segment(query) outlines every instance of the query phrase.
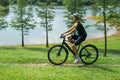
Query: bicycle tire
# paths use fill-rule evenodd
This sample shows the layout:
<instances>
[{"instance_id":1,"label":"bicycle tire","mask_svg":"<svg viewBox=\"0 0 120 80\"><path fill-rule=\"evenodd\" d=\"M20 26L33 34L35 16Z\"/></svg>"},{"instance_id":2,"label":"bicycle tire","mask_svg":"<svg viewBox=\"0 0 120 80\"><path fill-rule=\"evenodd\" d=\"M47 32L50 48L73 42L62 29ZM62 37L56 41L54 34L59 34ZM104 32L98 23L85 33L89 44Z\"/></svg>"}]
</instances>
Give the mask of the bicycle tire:
<instances>
[{"instance_id":1,"label":"bicycle tire","mask_svg":"<svg viewBox=\"0 0 120 80\"><path fill-rule=\"evenodd\" d=\"M79 55L81 59L82 62L87 65L92 64L95 62L97 61L95 60L97 60L99 55L98 54L98 48L97 50L96 46L89 44L87 45L86 45L83 47L82 48L80 51Z\"/></svg>"},{"instance_id":2,"label":"bicycle tire","mask_svg":"<svg viewBox=\"0 0 120 80\"><path fill-rule=\"evenodd\" d=\"M68 52L66 48L64 46L60 45L56 45L52 47L51 47L48 52L48 59L52 64L57 65L61 65L62 64L67 60L68 56ZM58 53L60 49L61 47L60 55L58 55Z\"/></svg>"}]
</instances>

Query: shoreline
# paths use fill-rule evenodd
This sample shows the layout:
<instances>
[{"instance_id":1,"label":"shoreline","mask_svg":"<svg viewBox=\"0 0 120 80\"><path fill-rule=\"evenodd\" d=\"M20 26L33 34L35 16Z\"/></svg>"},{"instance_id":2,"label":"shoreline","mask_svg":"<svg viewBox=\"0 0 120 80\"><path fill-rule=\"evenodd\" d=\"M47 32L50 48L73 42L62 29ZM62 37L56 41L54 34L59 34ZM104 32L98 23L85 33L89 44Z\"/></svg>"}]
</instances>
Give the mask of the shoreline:
<instances>
[{"instance_id":1,"label":"shoreline","mask_svg":"<svg viewBox=\"0 0 120 80\"><path fill-rule=\"evenodd\" d=\"M10 8L8 7L4 7L0 8L0 10L8 10Z\"/></svg>"},{"instance_id":2,"label":"shoreline","mask_svg":"<svg viewBox=\"0 0 120 80\"><path fill-rule=\"evenodd\" d=\"M100 20L95 18L94 16L88 16L90 17L86 17L86 19L92 20L96 22L99 22ZM120 31L114 26L117 30L117 32L109 36L106 37L110 37L120 35ZM108 24L109 26L109 23L105 23ZM96 15L96 17L97 17L97 16ZM101 21L101 23L102 23L102 22Z\"/></svg>"}]
</instances>

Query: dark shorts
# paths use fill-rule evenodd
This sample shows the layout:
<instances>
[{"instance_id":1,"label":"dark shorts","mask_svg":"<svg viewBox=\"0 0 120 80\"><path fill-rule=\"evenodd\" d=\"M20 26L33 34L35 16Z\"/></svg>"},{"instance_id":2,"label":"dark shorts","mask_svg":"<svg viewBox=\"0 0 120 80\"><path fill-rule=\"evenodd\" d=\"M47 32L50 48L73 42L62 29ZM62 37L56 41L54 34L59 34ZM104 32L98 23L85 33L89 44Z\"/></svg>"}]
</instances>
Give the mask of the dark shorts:
<instances>
[{"instance_id":1,"label":"dark shorts","mask_svg":"<svg viewBox=\"0 0 120 80\"><path fill-rule=\"evenodd\" d=\"M87 36L87 34L83 34L82 36L74 35L70 35L73 37L71 38L75 40L74 44L76 45L76 46L83 42L86 38Z\"/></svg>"}]
</instances>

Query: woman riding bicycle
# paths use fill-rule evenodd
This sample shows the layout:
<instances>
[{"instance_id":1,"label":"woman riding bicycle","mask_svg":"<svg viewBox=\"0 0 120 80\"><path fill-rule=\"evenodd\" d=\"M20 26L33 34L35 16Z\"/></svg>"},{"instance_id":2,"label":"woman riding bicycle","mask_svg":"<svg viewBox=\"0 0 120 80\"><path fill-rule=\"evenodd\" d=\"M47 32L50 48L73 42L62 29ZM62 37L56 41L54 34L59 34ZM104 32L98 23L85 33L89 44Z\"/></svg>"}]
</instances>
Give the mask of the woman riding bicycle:
<instances>
[{"instance_id":1,"label":"woman riding bicycle","mask_svg":"<svg viewBox=\"0 0 120 80\"><path fill-rule=\"evenodd\" d=\"M61 34L63 35L63 37L68 36L67 38L68 38L69 41L70 41L71 44L72 44L72 49L76 56L76 58L74 62L74 63L78 63L81 60L78 54L78 50L76 49L76 46L85 40L87 36L87 34L83 26L80 22L79 20L80 19L80 15L78 13L73 14L73 19L75 21L75 24L70 29L65 32ZM70 35L71 34L77 31L78 34L77 35ZM69 36L68 36L69 35ZM75 41L74 41L75 40Z\"/></svg>"}]
</instances>

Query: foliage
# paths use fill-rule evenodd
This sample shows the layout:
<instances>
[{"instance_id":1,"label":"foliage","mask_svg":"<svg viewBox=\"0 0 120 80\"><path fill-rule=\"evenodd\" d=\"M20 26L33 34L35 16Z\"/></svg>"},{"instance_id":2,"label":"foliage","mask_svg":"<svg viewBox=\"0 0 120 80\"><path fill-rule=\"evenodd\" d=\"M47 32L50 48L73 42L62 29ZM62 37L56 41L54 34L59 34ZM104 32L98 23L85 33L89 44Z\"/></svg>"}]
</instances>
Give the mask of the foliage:
<instances>
[{"instance_id":1,"label":"foliage","mask_svg":"<svg viewBox=\"0 0 120 80\"><path fill-rule=\"evenodd\" d=\"M5 29L8 27L8 23L4 20L6 19L0 18L0 30Z\"/></svg>"},{"instance_id":2,"label":"foliage","mask_svg":"<svg viewBox=\"0 0 120 80\"><path fill-rule=\"evenodd\" d=\"M96 24L93 25L98 29L96 30L100 30L104 31L104 27L103 26L98 24L98 23L102 23L100 22L104 23L104 19L103 14L104 10L103 12L104 4L103 6L104 3L103 2L104 0L95 0L96 4L95 5L91 7L91 11L92 10L94 11L92 12L94 16L96 15L100 15L98 16L102 19ZM105 0L105 12L107 14L109 13L109 9L111 9L108 7L112 5L112 0L108 1L110 0ZM109 20L107 18L107 16L105 20ZM109 30L109 28L106 29Z\"/></svg>"},{"instance_id":3,"label":"foliage","mask_svg":"<svg viewBox=\"0 0 120 80\"><path fill-rule=\"evenodd\" d=\"M0 0L0 3L3 2L2 5L4 6L8 6L10 2L11 1L15 3L17 3L17 0ZM87 6L96 4L96 1L94 0L84 0L83 5L87 5ZM37 2L38 1L44 3L47 1L45 0L28 0L30 5L32 1L32 4L36 4ZM64 0L50 0L50 2L54 2L58 4L59 5L65 5L63 4ZM120 7L120 3L119 2L118 4L119 0L114 0L114 4L119 5Z\"/></svg>"},{"instance_id":4,"label":"foliage","mask_svg":"<svg viewBox=\"0 0 120 80\"><path fill-rule=\"evenodd\" d=\"M9 6L9 0L0 0L0 4L5 7L8 6Z\"/></svg>"},{"instance_id":5,"label":"foliage","mask_svg":"<svg viewBox=\"0 0 120 80\"><path fill-rule=\"evenodd\" d=\"M89 5L87 6L92 5L95 3L94 0L84 0L83 5ZM50 0L48 1L50 2L54 2L58 4L59 5L63 5L64 0ZM47 0L31 0L34 5L37 1L44 3L47 1L49 0Z\"/></svg>"},{"instance_id":6,"label":"foliage","mask_svg":"<svg viewBox=\"0 0 120 80\"><path fill-rule=\"evenodd\" d=\"M90 5L94 5L95 3L95 1L93 0L84 0L84 4L89 6Z\"/></svg>"},{"instance_id":7,"label":"foliage","mask_svg":"<svg viewBox=\"0 0 120 80\"><path fill-rule=\"evenodd\" d=\"M15 15L14 20L13 18L11 22L12 24L11 23L12 27L16 29L17 30L21 31L22 35L22 46L24 46L24 35L27 35L29 30L30 29L34 29L35 25L33 24L34 22L33 23L34 19L31 18L33 18L32 11L32 6L31 5L27 7L26 7L27 5L27 1L19 0L17 0L17 5L15 6L13 6L14 12L16 16Z\"/></svg>"},{"instance_id":8,"label":"foliage","mask_svg":"<svg viewBox=\"0 0 120 80\"><path fill-rule=\"evenodd\" d=\"M6 21L3 17L3 16L5 13L1 10L5 7L1 6L1 2L0 4L0 30L5 29L8 27L8 23Z\"/></svg>"},{"instance_id":9,"label":"foliage","mask_svg":"<svg viewBox=\"0 0 120 80\"><path fill-rule=\"evenodd\" d=\"M38 12L38 17L42 18L41 19L41 23L40 21L41 27L47 28L46 27L46 23L47 23L48 29L48 31L51 31L52 29L53 24L50 23L54 20L55 15L54 17L54 15L55 11L54 13L53 8L54 10L53 5L55 3L51 3L48 7L48 3L46 8L46 3L43 3L39 2L39 7L40 5L41 9L37 9L37 10L39 13ZM46 21L47 18L47 22ZM47 10L46 11L46 9L47 9Z\"/></svg>"},{"instance_id":10,"label":"foliage","mask_svg":"<svg viewBox=\"0 0 120 80\"><path fill-rule=\"evenodd\" d=\"M114 6L109 6L109 13L107 15L108 23L110 23L110 25L115 26L116 26L117 29L119 29L120 25L120 6L117 5L120 4L120 1L118 1L117 4L112 5ZM116 1L118 0L114 0ZM114 1L113 3L115 3Z\"/></svg>"},{"instance_id":11,"label":"foliage","mask_svg":"<svg viewBox=\"0 0 120 80\"><path fill-rule=\"evenodd\" d=\"M35 19L32 19L33 15L32 17L32 13L30 13L32 10L33 9L29 7L25 9L25 8L21 10L23 11L19 11L20 9L21 8L17 9L19 8L15 6L14 8L13 6L15 15L18 15L13 18L15 19L12 19L12 24L11 24L13 28L15 28L17 30L23 31L20 29L24 28L24 32L23 30L25 36L26 35L28 34L28 30L30 29L34 29L35 25L33 25L32 21ZM22 12L22 13L21 14L21 12Z\"/></svg>"}]
</instances>

